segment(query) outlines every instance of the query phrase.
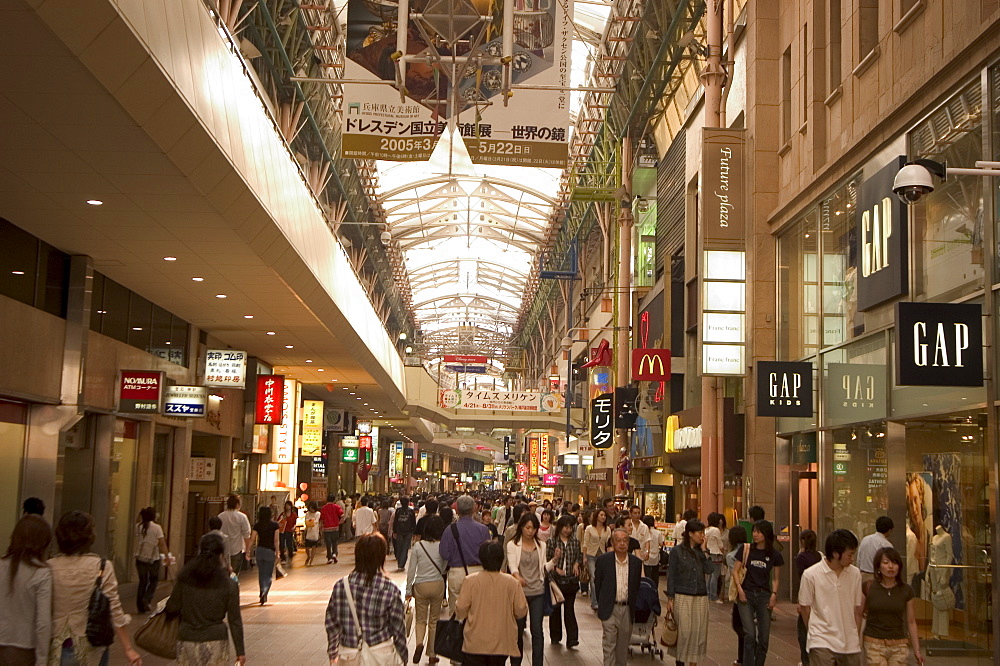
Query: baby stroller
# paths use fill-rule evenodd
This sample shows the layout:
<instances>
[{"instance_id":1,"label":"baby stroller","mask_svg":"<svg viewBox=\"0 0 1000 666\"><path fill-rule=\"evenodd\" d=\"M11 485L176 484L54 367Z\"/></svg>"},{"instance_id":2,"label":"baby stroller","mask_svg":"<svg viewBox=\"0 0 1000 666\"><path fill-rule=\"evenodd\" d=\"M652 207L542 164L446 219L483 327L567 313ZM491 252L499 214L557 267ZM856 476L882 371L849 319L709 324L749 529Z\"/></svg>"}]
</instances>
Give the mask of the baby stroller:
<instances>
[{"instance_id":1,"label":"baby stroller","mask_svg":"<svg viewBox=\"0 0 1000 666\"><path fill-rule=\"evenodd\" d=\"M633 654L633 647L638 647L641 653L648 652L651 657L655 655L664 660L663 650L656 641L655 630L661 610L655 582L651 578L643 577L640 582L629 645L629 656Z\"/></svg>"}]
</instances>

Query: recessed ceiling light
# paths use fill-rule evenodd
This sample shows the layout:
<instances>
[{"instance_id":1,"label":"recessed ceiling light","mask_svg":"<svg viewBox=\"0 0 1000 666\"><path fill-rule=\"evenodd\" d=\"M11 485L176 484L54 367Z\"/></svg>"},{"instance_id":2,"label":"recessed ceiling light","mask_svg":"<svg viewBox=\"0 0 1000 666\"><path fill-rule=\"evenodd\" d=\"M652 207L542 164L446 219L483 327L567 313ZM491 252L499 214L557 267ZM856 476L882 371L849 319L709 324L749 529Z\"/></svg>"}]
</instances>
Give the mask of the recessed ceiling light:
<instances>
[{"instance_id":1,"label":"recessed ceiling light","mask_svg":"<svg viewBox=\"0 0 1000 666\"><path fill-rule=\"evenodd\" d=\"M168 345L172 344L171 341L166 341L165 344Z\"/></svg>"},{"instance_id":2,"label":"recessed ceiling light","mask_svg":"<svg viewBox=\"0 0 1000 666\"><path fill-rule=\"evenodd\" d=\"M23 271L12 271L12 274L17 275L23 275L26 273Z\"/></svg>"},{"instance_id":3,"label":"recessed ceiling light","mask_svg":"<svg viewBox=\"0 0 1000 666\"><path fill-rule=\"evenodd\" d=\"M227 295L225 294L216 294L216 298L223 299L227 298Z\"/></svg>"},{"instance_id":4,"label":"recessed ceiling light","mask_svg":"<svg viewBox=\"0 0 1000 666\"><path fill-rule=\"evenodd\" d=\"M293 345L285 345L285 348L288 349L292 349L293 347Z\"/></svg>"},{"instance_id":5,"label":"recessed ceiling light","mask_svg":"<svg viewBox=\"0 0 1000 666\"><path fill-rule=\"evenodd\" d=\"M176 261L177 259L176 257L172 256L163 257L163 260L168 261Z\"/></svg>"},{"instance_id":6,"label":"recessed ceiling light","mask_svg":"<svg viewBox=\"0 0 1000 666\"><path fill-rule=\"evenodd\" d=\"M143 330L142 327L132 327L132 330L135 331L139 331Z\"/></svg>"},{"instance_id":7,"label":"recessed ceiling light","mask_svg":"<svg viewBox=\"0 0 1000 666\"><path fill-rule=\"evenodd\" d=\"M93 206L98 206L103 205L103 201L95 199L90 199L86 201L86 203Z\"/></svg>"},{"instance_id":8,"label":"recessed ceiling light","mask_svg":"<svg viewBox=\"0 0 1000 666\"><path fill-rule=\"evenodd\" d=\"M326 370L322 368L318 368L317 371L319 372L323 372Z\"/></svg>"},{"instance_id":9,"label":"recessed ceiling light","mask_svg":"<svg viewBox=\"0 0 1000 666\"><path fill-rule=\"evenodd\" d=\"M305 362L307 363L311 363L313 362L312 359L306 359Z\"/></svg>"},{"instance_id":10,"label":"recessed ceiling light","mask_svg":"<svg viewBox=\"0 0 1000 666\"><path fill-rule=\"evenodd\" d=\"M274 331L268 331L267 330L266 335L270 335L272 336L276 334Z\"/></svg>"},{"instance_id":11,"label":"recessed ceiling light","mask_svg":"<svg viewBox=\"0 0 1000 666\"><path fill-rule=\"evenodd\" d=\"M352 396L356 394L354 392L350 392L349 395L353 395Z\"/></svg>"},{"instance_id":12,"label":"recessed ceiling light","mask_svg":"<svg viewBox=\"0 0 1000 666\"><path fill-rule=\"evenodd\" d=\"M105 314L108 312L105 310L98 310L97 313L100 314Z\"/></svg>"},{"instance_id":13,"label":"recessed ceiling light","mask_svg":"<svg viewBox=\"0 0 1000 666\"><path fill-rule=\"evenodd\" d=\"M331 379L332 382L336 382L339 381L335 378Z\"/></svg>"},{"instance_id":14,"label":"recessed ceiling light","mask_svg":"<svg viewBox=\"0 0 1000 666\"><path fill-rule=\"evenodd\" d=\"M356 400L360 400L362 399L361 397L357 397Z\"/></svg>"},{"instance_id":15,"label":"recessed ceiling light","mask_svg":"<svg viewBox=\"0 0 1000 666\"><path fill-rule=\"evenodd\" d=\"M364 406L368 406L368 403L363 403Z\"/></svg>"},{"instance_id":16,"label":"recessed ceiling light","mask_svg":"<svg viewBox=\"0 0 1000 666\"><path fill-rule=\"evenodd\" d=\"M204 281L204 278L202 277L191 277L192 281L200 282Z\"/></svg>"}]
</instances>

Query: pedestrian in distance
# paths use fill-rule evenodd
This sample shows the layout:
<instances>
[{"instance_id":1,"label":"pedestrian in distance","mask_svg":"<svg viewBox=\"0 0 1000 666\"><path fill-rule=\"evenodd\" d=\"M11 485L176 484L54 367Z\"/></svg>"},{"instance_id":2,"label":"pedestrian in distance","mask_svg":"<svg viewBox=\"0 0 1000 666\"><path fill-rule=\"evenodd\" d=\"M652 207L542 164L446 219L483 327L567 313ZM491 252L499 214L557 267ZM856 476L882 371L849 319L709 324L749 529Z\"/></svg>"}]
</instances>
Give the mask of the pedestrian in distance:
<instances>
[{"instance_id":1,"label":"pedestrian in distance","mask_svg":"<svg viewBox=\"0 0 1000 666\"><path fill-rule=\"evenodd\" d=\"M873 559L874 580L864 583L865 606L864 611L866 619L863 640L863 645L866 661L869 666L907 666L909 659L909 643L912 648L916 662L921 665L925 662L921 653L914 606L915 591L902 580L903 562L899 553L894 548L885 548L878 551Z\"/></svg>"},{"instance_id":2,"label":"pedestrian in distance","mask_svg":"<svg viewBox=\"0 0 1000 666\"><path fill-rule=\"evenodd\" d=\"M361 536L371 534L376 532L377 522L377 517L374 511L369 505L370 500L367 496L362 498L360 507L353 512L352 523L355 536Z\"/></svg>"},{"instance_id":3,"label":"pedestrian in distance","mask_svg":"<svg viewBox=\"0 0 1000 666\"><path fill-rule=\"evenodd\" d=\"M168 617L179 616L177 662L179 666L230 666L234 663L233 648L236 654L235 662L242 666L246 661L246 655L240 605L238 583L229 576L224 540L216 534L208 533L201 538L197 555L184 566L165 608ZM271 516L269 507L262 507L269 520Z\"/></svg>"},{"instance_id":4,"label":"pedestrian in distance","mask_svg":"<svg viewBox=\"0 0 1000 666\"><path fill-rule=\"evenodd\" d=\"M266 603L276 567L276 556L279 545L278 523L273 520L270 507L261 506L258 510L257 520L253 527L254 541L256 545L255 553L259 584L259 602L262 606Z\"/></svg>"},{"instance_id":5,"label":"pedestrian in distance","mask_svg":"<svg viewBox=\"0 0 1000 666\"><path fill-rule=\"evenodd\" d=\"M606 510L602 508L593 512L591 523L584 531L583 553L586 557L592 588L595 574L596 559L605 553L611 536L611 529L607 523L608 514ZM597 611L598 607L597 595L592 591L590 595L590 603L592 610Z\"/></svg>"},{"instance_id":6,"label":"pedestrian in distance","mask_svg":"<svg viewBox=\"0 0 1000 666\"><path fill-rule=\"evenodd\" d=\"M307 508L308 509L304 515L304 541L306 556L306 566L311 566L315 555L315 550L321 543L321 531L320 529L321 517L316 501L309 501Z\"/></svg>"},{"instance_id":7,"label":"pedestrian in distance","mask_svg":"<svg viewBox=\"0 0 1000 666\"><path fill-rule=\"evenodd\" d=\"M722 603L719 592L719 583L724 565L725 544L723 540L723 531L725 527L725 518L721 513L713 512L708 515L708 526L705 531L705 549L713 566L708 583L708 591L709 601Z\"/></svg>"},{"instance_id":8,"label":"pedestrian in distance","mask_svg":"<svg viewBox=\"0 0 1000 666\"><path fill-rule=\"evenodd\" d=\"M893 548L889 538L894 526L893 520L887 516L880 516L875 523L875 532L862 538L858 547L856 559L857 565L862 573L862 581L865 583L873 581L876 577L875 555L882 549Z\"/></svg>"},{"instance_id":9,"label":"pedestrian in distance","mask_svg":"<svg viewBox=\"0 0 1000 666\"><path fill-rule=\"evenodd\" d=\"M137 609L139 613L147 613L153 601L160 575L161 559L166 566L170 566L173 559L168 550L162 527L156 523L156 510L152 507L145 507L140 512L140 520L136 527L135 564L138 576L138 583L136 591Z\"/></svg>"},{"instance_id":10,"label":"pedestrian in distance","mask_svg":"<svg viewBox=\"0 0 1000 666\"><path fill-rule=\"evenodd\" d=\"M251 529L247 516L241 512L241 499L238 495L232 494L227 498L226 509L218 515L222 522L222 530L225 535L226 555L229 559L231 572L238 575L249 562L250 557Z\"/></svg>"},{"instance_id":11,"label":"pedestrian in distance","mask_svg":"<svg viewBox=\"0 0 1000 666\"><path fill-rule=\"evenodd\" d=\"M642 520L649 530L649 539L648 556L644 563L644 576L653 580L654 586L658 588L660 563L662 550L665 538L662 532L656 528L654 516L649 515L645 515Z\"/></svg>"},{"instance_id":12,"label":"pedestrian in distance","mask_svg":"<svg viewBox=\"0 0 1000 666\"><path fill-rule=\"evenodd\" d=\"M816 564L822 559L822 555L816 550L817 538L815 531L807 529L800 532L800 544L801 548L794 561L794 572L798 583L800 584L802 575L807 569ZM800 660L804 666L809 666L810 662L807 646L807 629L801 615L797 615L797 624L798 641L800 649Z\"/></svg>"},{"instance_id":13,"label":"pedestrian in distance","mask_svg":"<svg viewBox=\"0 0 1000 666\"><path fill-rule=\"evenodd\" d=\"M703 660L707 653L708 613L708 591L707 582L714 568L707 552L704 524L696 518L687 520L681 543L671 549L668 569L667 592L667 612L672 613L676 622L678 635L677 644L671 651L677 662L694 665Z\"/></svg>"},{"instance_id":14,"label":"pedestrian in distance","mask_svg":"<svg viewBox=\"0 0 1000 666\"><path fill-rule=\"evenodd\" d=\"M612 551L598 557L595 566L595 594L598 599L598 617L602 623L603 663L607 666L626 666L628 659L628 646L632 629L632 622L642 574L642 560L629 553L629 533L624 527L614 529L611 537Z\"/></svg>"},{"instance_id":15,"label":"pedestrian in distance","mask_svg":"<svg viewBox=\"0 0 1000 666\"><path fill-rule=\"evenodd\" d=\"M320 510L321 518L321 529L327 553L327 563L338 563L338 543L340 539L340 529L342 524L346 526L344 519L344 510L336 500L335 495L328 494L327 501Z\"/></svg>"},{"instance_id":16,"label":"pedestrian in distance","mask_svg":"<svg viewBox=\"0 0 1000 666\"><path fill-rule=\"evenodd\" d=\"M52 539L52 532L47 522L37 514L26 514L15 524L6 553L0 560L0 647L0 663L10 666L32 666L48 663L52 625L52 574L44 559Z\"/></svg>"},{"instance_id":17,"label":"pedestrian in distance","mask_svg":"<svg viewBox=\"0 0 1000 666\"><path fill-rule=\"evenodd\" d=\"M409 499L405 497L400 497L400 506L395 512L392 522L392 530L395 540L395 552L398 570L405 570L416 526L416 514L409 505Z\"/></svg>"},{"instance_id":18,"label":"pedestrian in distance","mask_svg":"<svg viewBox=\"0 0 1000 666\"><path fill-rule=\"evenodd\" d=\"M415 606L416 644L414 655L414 663L419 663L425 644L424 638L426 633L429 663L437 663L434 647L437 623L445 594L446 584L445 572L447 564L440 554L440 541L444 527L439 515L431 514L426 520L424 527L424 537L413 548L407 562L406 597L408 602L412 597Z\"/></svg>"},{"instance_id":19,"label":"pedestrian in distance","mask_svg":"<svg viewBox=\"0 0 1000 666\"><path fill-rule=\"evenodd\" d=\"M279 539L281 560L290 565L294 554L296 550L295 539L295 530L298 519L298 512L292 501L286 501L283 506L281 514L278 518L279 530Z\"/></svg>"},{"instance_id":20,"label":"pedestrian in distance","mask_svg":"<svg viewBox=\"0 0 1000 666\"><path fill-rule=\"evenodd\" d=\"M825 557L818 563L806 569L802 576L798 597L798 610L807 628L807 646L811 666L862 666L862 649L859 636L864 608L861 573L853 563L858 544L856 536L848 530L837 529L826 537L824 552Z\"/></svg>"},{"instance_id":21,"label":"pedestrian in distance","mask_svg":"<svg viewBox=\"0 0 1000 666\"><path fill-rule=\"evenodd\" d=\"M728 531L728 551L725 557L727 568L731 573L734 569L736 557L743 553L743 545L747 543L747 534L745 528L740 525L736 525ZM737 598L728 599L732 603L731 616L731 626L737 637L737 654L733 665L743 664L744 644L744 636Z\"/></svg>"},{"instance_id":22,"label":"pedestrian in distance","mask_svg":"<svg viewBox=\"0 0 1000 666\"><path fill-rule=\"evenodd\" d=\"M507 662L508 657L521 659L521 647L518 641L520 622L528 614L528 604L521 584L512 576L500 571L504 558L503 548L497 541L491 540L480 545L479 557L483 565L483 570L468 577L465 581L456 606L456 618L465 621L462 666L501 666Z\"/></svg>"},{"instance_id":23,"label":"pedestrian in distance","mask_svg":"<svg viewBox=\"0 0 1000 666\"><path fill-rule=\"evenodd\" d=\"M765 662L769 645L771 613L776 604L780 585L780 570L784 563L782 555L774 546L774 534L772 524L765 520L759 520L754 524L751 544L745 544L742 551L735 561L734 575L738 576L741 570L746 570L742 585L737 588L739 610L744 633L744 666L762 666Z\"/></svg>"}]
</instances>

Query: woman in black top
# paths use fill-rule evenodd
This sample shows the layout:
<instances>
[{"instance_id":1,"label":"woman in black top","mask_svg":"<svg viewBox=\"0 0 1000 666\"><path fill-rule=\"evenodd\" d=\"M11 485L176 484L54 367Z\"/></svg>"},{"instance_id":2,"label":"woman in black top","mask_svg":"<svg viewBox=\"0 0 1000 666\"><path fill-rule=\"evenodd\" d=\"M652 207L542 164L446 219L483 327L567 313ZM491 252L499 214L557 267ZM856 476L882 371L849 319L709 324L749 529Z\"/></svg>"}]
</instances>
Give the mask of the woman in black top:
<instances>
[{"instance_id":1,"label":"woman in black top","mask_svg":"<svg viewBox=\"0 0 1000 666\"><path fill-rule=\"evenodd\" d=\"M797 589L803 573L806 569L819 562L822 558L816 547L817 537L813 530L807 529L800 532L800 539L801 549L794 559L794 572ZM809 666L809 656L807 648L807 628L800 614L797 619L798 641L800 649L800 660L803 666Z\"/></svg>"},{"instance_id":2,"label":"woman in black top","mask_svg":"<svg viewBox=\"0 0 1000 666\"><path fill-rule=\"evenodd\" d=\"M746 573L742 585L738 587L738 606L744 633L743 666L762 666L766 659L768 648L771 616L770 612L776 604L780 581L780 569L784 564L782 554L774 548L774 533L772 525L767 520L759 520L753 525L752 544L745 545L735 560L734 576L738 576L745 567Z\"/></svg>"},{"instance_id":3,"label":"woman in black top","mask_svg":"<svg viewBox=\"0 0 1000 666\"><path fill-rule=\"evenodd\" d=\"M864 588L865 598L865 612L867 620L863 636L865 653L869 664L883 663L894 664L908 664L908 640L912 647L917 663L922 665L925 661L920 649L913 599L915 595L913 589L899 578L904 564L900 555L893 547L878 550L873 562L875 580L867 583Z\"/></svg>"},{"instance_id":4,"label":"woman in black top","mask_svg":"<svg viewBox=\"0 0 1000 666\"><path fill-rule=\"evenodd\" d=\"M276 564L276 556L279 538L278 534L279 524L272 519L271 510L267 507L263 506L258 509L257 521L253 527L253 532L256 543L256 563L258 570L260 594L259 601L262 606L266 603Z\"/></svg>"},{"instance_id":5,"label":"woman in black top","mask_svg":"<svg viewBox=\"0 0 1000 666\"><path fill-rule=\"evenodd\" d=\"M708 557L705 542L705 524L696 519L691 519L686 523L681 544L672 548L669 559L667 582L667 613L673 613L677 626L678 635L676 647L670 650L676 661L694 665L703 660L707 653L708 611L708 592L706 576L712 573L714 566Z\"/></svg>"},{"instance_id":6,"label":"woman in black top","mask_svg":"<svg viewBox=\"0 0 1000 666\"><path fill-rule=\"evenodd\" d=\"M177 662L179 666L231 666L234 662L230 648L229 633L237 654L236 661L242 665L246 662L239 598L239 585L227 574L228 562L224 554L225 548L223 539L219 534L209 533L201 538L198 555L187 564L181 572L166 606L168 615L180 615ZM223 620L228 620L228 631ZM270 516L269 507L264 508Z\"/></svg>"}]
</instances>

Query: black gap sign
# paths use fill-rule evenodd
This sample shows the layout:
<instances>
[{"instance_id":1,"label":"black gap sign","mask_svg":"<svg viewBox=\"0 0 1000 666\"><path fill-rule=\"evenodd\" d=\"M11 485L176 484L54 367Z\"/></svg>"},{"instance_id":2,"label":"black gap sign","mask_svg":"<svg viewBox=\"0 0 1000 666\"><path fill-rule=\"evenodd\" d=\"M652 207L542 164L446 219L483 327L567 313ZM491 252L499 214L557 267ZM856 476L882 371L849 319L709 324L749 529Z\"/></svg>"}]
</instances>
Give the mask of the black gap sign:
<instances>
[{"instance_id":1,"label":"black gap sign","mask_svg":"<svg viewBox=\"0 0 1000 666\"><path fill-rule=\"evenodd\" d=\"M896 304L896 384L903 386L983 386L982 349L982 309L980 304L957 304L901 302Z\"/></svg>"},{"instance_id":2,"label":"black gap sign","mask_svg":"<svg viewBox=\"0 0 1000 666\"><path fill-rule=\"evenodd\" d=\"M908 287L908 276L907 235L908 231L907 208L893 192L892 187L896 175L905 162L905 157L899 156L861 184L856 236L858 261L857 280L857 300L859 310L865 311L898 296L906 295Z\"/></svg>"},{"instance_id":3,"label":"black gap sign","mask_svg":"<svg viewBox=\"0 0 1000 666\"><path fill-rule=\"evenodd\" d=\"M768 417L811 417L813 413L813 385L812 364L807 362L787 362L759 361L756 365L757 415Z\"/></svg>"}]
</instances>

